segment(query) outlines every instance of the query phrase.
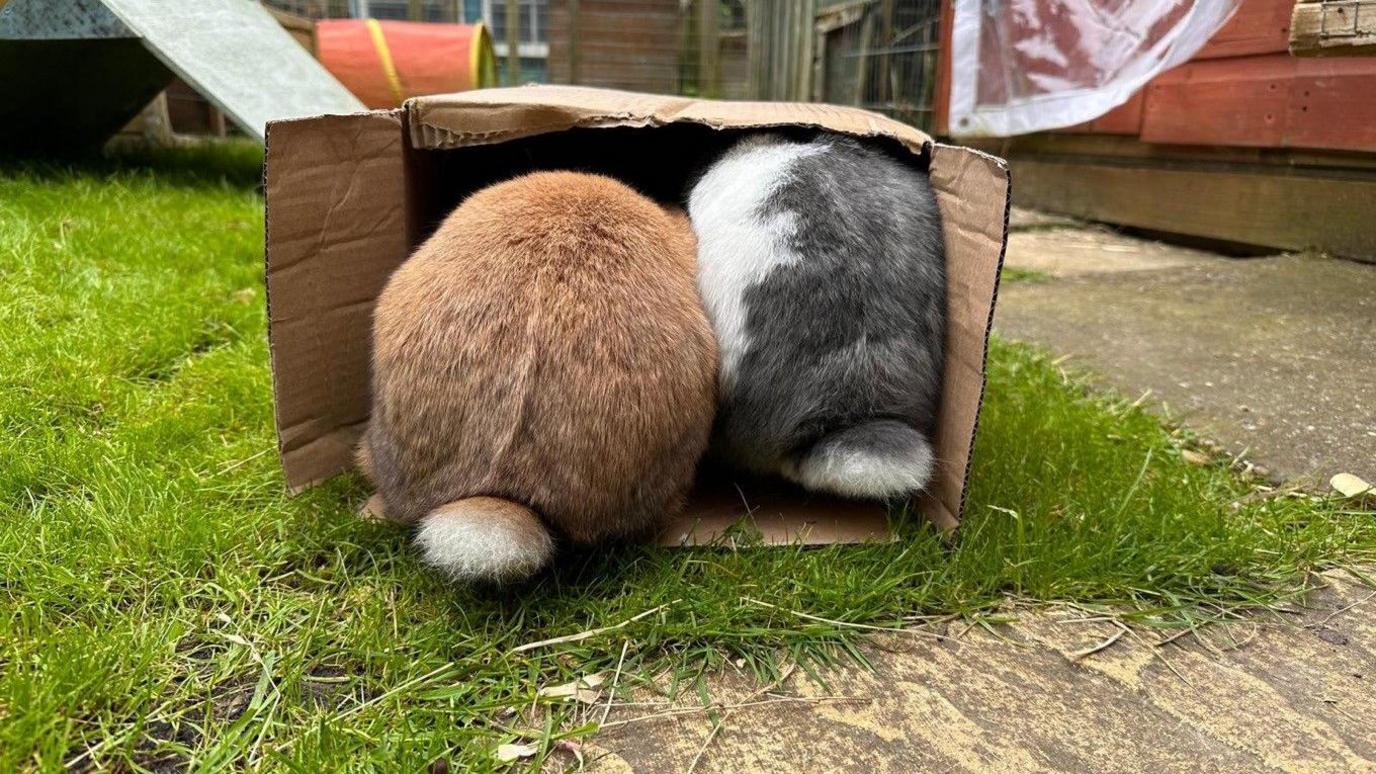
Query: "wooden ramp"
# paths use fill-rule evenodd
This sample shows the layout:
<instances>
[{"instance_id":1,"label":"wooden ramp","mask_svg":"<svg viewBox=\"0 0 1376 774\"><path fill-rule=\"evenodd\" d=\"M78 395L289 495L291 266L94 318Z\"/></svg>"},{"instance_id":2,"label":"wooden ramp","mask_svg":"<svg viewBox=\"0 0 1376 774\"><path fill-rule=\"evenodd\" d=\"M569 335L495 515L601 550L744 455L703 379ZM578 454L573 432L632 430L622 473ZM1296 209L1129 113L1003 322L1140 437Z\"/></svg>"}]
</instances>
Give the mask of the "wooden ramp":
<instances>
[{"instance_id":1,"label":"wooden ramp","mask_svg":"<svg viewBox=\"0 0 1376 774\"><path fill-rule=\"evenodd\" d=\"M25 77L0 79L0 142L9 147L36 145L64 149L99 143L122 126L178 74L250 136L262 141L268 120L360 111L364 107L308 54L259 3L237 0L7 0L0 16L0 71L25 73Z\"/></svg>"}]
</instances>

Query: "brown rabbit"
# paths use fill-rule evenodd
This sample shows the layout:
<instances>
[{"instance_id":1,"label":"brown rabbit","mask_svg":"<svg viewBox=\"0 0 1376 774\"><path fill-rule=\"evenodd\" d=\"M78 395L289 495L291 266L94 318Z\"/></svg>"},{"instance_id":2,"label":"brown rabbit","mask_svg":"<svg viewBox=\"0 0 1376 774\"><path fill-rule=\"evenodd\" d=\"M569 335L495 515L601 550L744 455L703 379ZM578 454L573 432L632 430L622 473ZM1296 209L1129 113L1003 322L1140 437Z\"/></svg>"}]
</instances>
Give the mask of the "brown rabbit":
<instances>
[{"instance_id":1,"label":"brown rabbit","mask_svg":"<svg viewBox=\"0 0 1376 774\"><path fill-rule=\"evenodd\" d=\"M553 551L552 531L580 545L643 534L680 507L710 433L715 407L716 345L695 287L695 241L686 215L670 213L615 179L571 172L539 172L491 186L466 199L391 277L374 310L373 414L359 452L360 465L376 485L388 518L420 526L416 537L428 562L456 578L506 580L529 575L546 563Z\"/></svg>"}]
</instances>

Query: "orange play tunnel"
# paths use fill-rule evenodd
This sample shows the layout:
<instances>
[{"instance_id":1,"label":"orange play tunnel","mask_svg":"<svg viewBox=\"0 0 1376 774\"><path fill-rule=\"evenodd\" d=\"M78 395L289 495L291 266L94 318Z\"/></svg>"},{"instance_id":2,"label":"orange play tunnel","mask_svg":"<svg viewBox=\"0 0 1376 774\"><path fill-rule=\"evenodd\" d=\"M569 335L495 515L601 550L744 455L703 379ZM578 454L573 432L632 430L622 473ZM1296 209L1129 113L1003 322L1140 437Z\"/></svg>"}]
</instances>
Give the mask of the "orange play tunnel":
<instances>
[{"instance_id":1,"label":"orange play tunnel","mask_svg":"<svg viewBox=\"0 0 1376 774\"><path fill-rule=\"evenodd\" d=\"M495 85L495 58L489 34L483 25L368 20L319 20L316 25L316 54L323 65L369 108L396 108L410 96L461 91Z\"/></svg>"}]
</instances>

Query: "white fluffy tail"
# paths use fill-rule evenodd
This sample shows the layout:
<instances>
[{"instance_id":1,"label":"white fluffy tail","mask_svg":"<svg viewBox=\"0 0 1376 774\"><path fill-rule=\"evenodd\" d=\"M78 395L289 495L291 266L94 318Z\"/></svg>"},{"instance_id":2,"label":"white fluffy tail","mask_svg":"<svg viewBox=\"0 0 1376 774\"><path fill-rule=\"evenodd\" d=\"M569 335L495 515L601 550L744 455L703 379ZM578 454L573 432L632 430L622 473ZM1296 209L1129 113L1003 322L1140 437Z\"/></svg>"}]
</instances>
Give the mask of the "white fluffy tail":
<instances>
[{"instance_id":1,"label":"white fluffy tail","mask_svg":"<svg viewBox=\"0 0 1376 774\"><path fill-rule=\"evenodd\" d=\"M448 503L433 510L421 519L415 539L427 563L458 581L514 581L530 576L542 567L553 554L554 544L549 532L536 514L525 506L504 499L476 497Z\"/></svg>"},{"instance_id":2,"label":"white fluffy tail","mask_svg":"<svg viewBox=\"0 0 1376 774\"><path fill-rule=\"evenodd\" d=\"M811 446L784 475L810 490L828 492L847 497L869 499L894 499L910 496L925 487L933 476L935 461L928 439L913 427L894 420L877 420L830 434Z\"/></svg>"}]
</instances>

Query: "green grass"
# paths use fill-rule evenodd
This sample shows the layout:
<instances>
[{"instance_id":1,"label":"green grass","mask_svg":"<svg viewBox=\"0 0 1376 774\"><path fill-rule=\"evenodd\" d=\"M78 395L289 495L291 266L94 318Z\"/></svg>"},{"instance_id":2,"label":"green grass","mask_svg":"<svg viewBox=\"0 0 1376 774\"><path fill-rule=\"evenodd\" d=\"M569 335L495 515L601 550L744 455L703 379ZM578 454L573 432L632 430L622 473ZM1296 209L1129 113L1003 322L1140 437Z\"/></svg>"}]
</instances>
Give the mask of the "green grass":
<instances>
[{"instance_id":1,"label":"green grass","mask_svg":"<svg viewBox=\"0 0 1376 774\"><path fill-rule=\"evenodd\" d=\"M1005 265L1001 269L1001 283L1020 283L1031 284L1049 281L1051 276L1043 272L1029 269Z\"/></svg>"},{"instance_id":2,"label":"green grass","mask_svg":"<svg viewBox=\"0 0 1376 774\"><path fill-rule=\"evenodd\" d=\"M1253 490L1226 467L1187 464L1179 454L1191 439L1119 400L1092 394L1035 351L995 341L966 524L955 547L906 518L896 544L809 549L621 549L564 556L557 569L524 586L502 590L457 588L423 569L401 532L354 518L363 489L345 478L295 498L285 496L275 454L262 291L262 218L254 152L240 149L74 169L12 165L0 172L0 558L0 769L131 768L242 766L313 772L370 766L412 771L445 757L453 769L494 767L494 746L526 736L543 742L592 732L566 709L535 699L538 686L613 667L627 642L625 673L632 684L666 672L684 686L731 658L766 676L789 658L812 664L856 653L854 631L741 601L743 596L828 618L885 625L913 615L992 615L1008 597L1112 606L1144 626L1179 626L1276 603L1299 592L1315 567L1368 560L1376 550L1376 522L1323 499L1242 499ZM514 645L616 623L663 604L664 610L607 635L517 655Z\"/></svg>"}]
</instances>

